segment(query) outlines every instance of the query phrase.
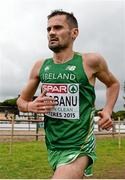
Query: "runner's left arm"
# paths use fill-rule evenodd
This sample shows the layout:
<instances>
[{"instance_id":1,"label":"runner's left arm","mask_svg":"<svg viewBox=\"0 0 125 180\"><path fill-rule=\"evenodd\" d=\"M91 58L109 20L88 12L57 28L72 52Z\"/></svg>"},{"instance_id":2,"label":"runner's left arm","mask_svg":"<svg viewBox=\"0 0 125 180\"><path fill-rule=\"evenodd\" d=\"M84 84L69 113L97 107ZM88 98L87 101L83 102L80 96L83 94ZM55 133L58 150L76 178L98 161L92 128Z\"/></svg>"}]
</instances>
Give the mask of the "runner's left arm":
<instances>
[{"instance_id":1,"label":"runner's left arm","mask_svg":"<svg viewBox=\"0 0 125 180\"><path fill-rule=\"evenodd\" d=\"M99 64L97 70L97 72L95 74L96 77L102 82L106 85L106 103L102 111L101 110L98 114L100 117L101 118L99 122L99 126L103 129L105 129L109 130L112 126L112 121L111 117L113 109L117 99L119 92L119 90L120 86L118 81L114 75L109 71L107 64L103 57L99 55L98 57L99 59L98 58Z\"/></svg>"}]
</instances>

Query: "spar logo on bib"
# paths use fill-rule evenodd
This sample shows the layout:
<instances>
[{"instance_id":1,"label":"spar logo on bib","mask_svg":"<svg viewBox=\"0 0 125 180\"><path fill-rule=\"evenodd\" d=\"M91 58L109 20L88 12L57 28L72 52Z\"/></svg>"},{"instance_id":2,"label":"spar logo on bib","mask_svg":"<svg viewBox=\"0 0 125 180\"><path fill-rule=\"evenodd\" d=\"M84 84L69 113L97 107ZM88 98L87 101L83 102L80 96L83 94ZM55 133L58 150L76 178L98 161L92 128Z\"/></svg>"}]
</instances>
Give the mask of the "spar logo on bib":
<instances>
[{"instance_id":1,"label":"spar logo on bib","mask_svg":"<svg viewBox=\"0 0 125 180\"><path fill-rule=\"evenodd\" d=\"M42 88L44 89L49 93L67 93L68 91L68 86L67 85L57 84L43 84Z\"/></svg>"},{"instance_id":2,"label":"spar logo on bib","mask_svg":"<svg viewBox=\"0 0 125 180\"><path fill-rule=\"evenodd\" d=\"M43 90L44 89L49 93L67 93L69 91L71 93L76 93L78 90L78 86L74 84L69 85L55 84L43 84L42 88L43 86Z\"/></svg>"},{"instance_id":3,"label":"spar logo on bib","mask_svg":"<svg viewBox=\"0 0 125 180\"><path fill-rule=\"evenodd\" d=\"M79 119L79 84L59 84L43 83L42 85L42 89L45 89L47 92L47 96L50 96L54 98L57 104L50 112L46 114L48 116L53 118L66 119Z\"/></svg>"},{"instance_id":4,"label":"spar logo on bib","mask_svg":"<svg viewBox=\"0 0 125 180\"><path fill-rule=\"evenodd\" d=\"M69 92L71 93L75 93L79 90L78 89L77 85L71 84L69 87Z\"/></svg>"}]
</instances>

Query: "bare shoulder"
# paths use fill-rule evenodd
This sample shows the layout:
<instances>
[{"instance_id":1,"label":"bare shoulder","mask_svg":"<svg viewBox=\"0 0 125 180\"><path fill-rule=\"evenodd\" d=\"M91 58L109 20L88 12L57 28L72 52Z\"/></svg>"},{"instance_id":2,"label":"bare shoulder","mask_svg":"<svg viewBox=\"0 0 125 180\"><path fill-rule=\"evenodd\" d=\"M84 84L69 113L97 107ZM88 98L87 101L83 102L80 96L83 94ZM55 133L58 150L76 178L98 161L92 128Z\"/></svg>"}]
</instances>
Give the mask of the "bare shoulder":
<instances>
[{"instance_id":1,"label":"bare shoulder","mask_svg":"<svg viewBox=\"0 0 125 180\"><path fill-rule=\"evenodd\" d=\"M92 65L96 66L100 64L98 63L102 63L106 61L104 60L103 56L98 53L84 53L83 56L84 61L85 60L88 65L91 65L94 66Z\"/></svg>"},{"instance_id":2,"label":"bare shoulder","mask_svg":"<svg viewBox=\"0 0 125 180\"><path fill-rule=\"evenodd\" d=\"M38 60L34 63L30 73L30 77L34 77L38 78L39 74L39 72L44 62L44 60L42 59L40 60Z\"/></svg>"},{"instance_id":3,"label":"bare shoulder","mask_svg":"<svg viewBox=\"0 0 125 180\"><path fill-rule=\"evenodd\" d=\"M44 61L45 60L41 59L39 60L38 60L34 63L33 68L35 68L39 70L40 70L41 66L43 65Z\"/></svg>"},{"instance_id":4,"label":"bare shoulder","mask_svg":"<svg viewBox=\"0 0 125 180\"><path fill-rule=\"evenodd\" d=\"M92 69L96 72L100 70L105 67L106 69L107 67L107 65L105 60L103 56L98 53L84 53L83 56L83 58L85 62L84 62L86 66L87 66Z\"/></svg>"}]
</instances>

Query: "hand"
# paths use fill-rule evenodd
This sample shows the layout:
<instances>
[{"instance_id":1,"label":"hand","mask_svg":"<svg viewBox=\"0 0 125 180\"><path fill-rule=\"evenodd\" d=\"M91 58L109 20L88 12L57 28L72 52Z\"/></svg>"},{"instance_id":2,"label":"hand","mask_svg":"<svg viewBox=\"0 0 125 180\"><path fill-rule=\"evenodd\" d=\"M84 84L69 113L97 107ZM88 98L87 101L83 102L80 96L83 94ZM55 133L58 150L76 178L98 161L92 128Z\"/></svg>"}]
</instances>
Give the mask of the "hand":
<instances>
[{"instance_id":1,"label":"hand","mask_svg":"<svg viewBox=\"0 0 125 180\"><path fill-rule=\"evenodd\" d=\"M99 128L109 130L112 128L113 124L110 114L106 111L104 110L100 111L99 110L98 114L100 118L98 122L98 124Z\"/></svg>"},{"instance_id":2,"label":"hand","mask_svg":"<svg viewBox=\"0 0 125 180\"><path fill-rule=\"evenodd\" d=\"M51 109L53 109L56 104L55 100L54 99L54 98L47 96L46 95L47 91L45 90L43 90L42 94L39 96L33 101L28 103L28 111L30 112L39 113L43 113L43 114L47 113L51 111Z\"/></svg>"}]
</instances>

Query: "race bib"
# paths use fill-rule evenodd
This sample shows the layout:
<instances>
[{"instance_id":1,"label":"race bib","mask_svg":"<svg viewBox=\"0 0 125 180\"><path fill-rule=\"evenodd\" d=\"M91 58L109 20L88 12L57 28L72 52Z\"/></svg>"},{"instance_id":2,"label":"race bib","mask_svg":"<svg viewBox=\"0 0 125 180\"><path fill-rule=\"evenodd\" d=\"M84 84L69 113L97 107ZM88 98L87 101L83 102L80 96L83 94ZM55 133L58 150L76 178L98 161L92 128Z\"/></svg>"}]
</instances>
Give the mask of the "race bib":
<instances>
[{"instance_id":1,"label":"race bib","mask_svg":"<svg viewBox=\"0 0 125 180\"><path fill-rule=\"evenodd\" d=\"M54 97L54 98L57 103L57 105L51 110L52 111L46 114L46 115L53 118L68 119L79 119L79 84L55 84L46 83L42 84L42 89L48 90L47 91L47 96L49 96Z\"/></svg>"}]
</instances>

